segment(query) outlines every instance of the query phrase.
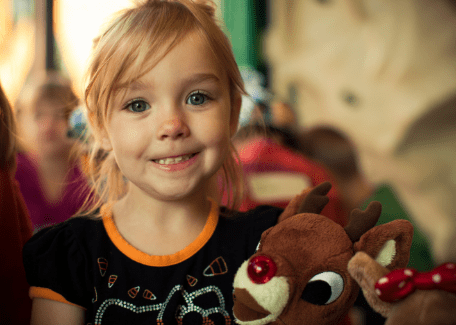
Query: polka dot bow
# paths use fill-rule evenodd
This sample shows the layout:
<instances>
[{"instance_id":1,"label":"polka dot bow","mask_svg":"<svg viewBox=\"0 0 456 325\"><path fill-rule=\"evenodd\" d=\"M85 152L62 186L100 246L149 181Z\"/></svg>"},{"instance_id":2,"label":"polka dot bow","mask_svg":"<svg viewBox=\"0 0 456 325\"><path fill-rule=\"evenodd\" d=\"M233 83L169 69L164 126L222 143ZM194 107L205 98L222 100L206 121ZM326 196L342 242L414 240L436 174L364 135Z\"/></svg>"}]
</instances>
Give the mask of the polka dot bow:
<instances>
[{"instance_id":1,"label":"polka dot bow","mask_svg":"<svg viewBox=\"0 0 456 325\"><path fill-rule=\"evenodd\" d=\"M456 294L456 265L452 263L446 263L431 271L421 273L413 269L398 269L391 272L378 280L375 286L375 291L381 300L388 302L392 302L404 298L415 291L416 289L425 290L432 290L437 289L451 292Z\"/></svg>"}]
</instances>

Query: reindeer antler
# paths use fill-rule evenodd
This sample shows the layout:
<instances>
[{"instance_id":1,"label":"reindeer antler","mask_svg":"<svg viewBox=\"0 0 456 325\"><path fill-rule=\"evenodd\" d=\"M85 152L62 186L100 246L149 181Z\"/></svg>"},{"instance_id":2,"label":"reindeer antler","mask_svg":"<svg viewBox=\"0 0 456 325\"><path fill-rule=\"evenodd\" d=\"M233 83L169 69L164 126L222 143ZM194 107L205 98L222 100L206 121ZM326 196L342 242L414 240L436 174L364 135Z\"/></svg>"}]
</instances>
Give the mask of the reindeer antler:
<instances>
[{"instance_id":1,"label":"reindeer antler","mask_svg":"<svg viewBox=\"0 0 456 325\"><path fill-rule=\"evenodd\" d=\"M364 211L357 209L352 210L349 217L349 221L347 225L344 229L347 234L353 243L359 240L362 235L370 229L374 227L380 217L382 208L381 203L377 201L372 201Z\"/></svg>"},{"instance_id":2,"label":"reindeer antler","mask_svg":"<svg viewBox=\"0 0 456 325\"><path fill-rule=\"evenodd\" d=\"M332 186L329 182L323 182L317 186L312 189L306 196L304 200L300 205L298 209L297 213L311 213L320 214L323 209L329 201L329 199L326 195L330 190Z\"/></svg>"},{"instance_id":3,"label":"reindeer antler","mask_svg":"<svg viewBox=\"0 0 456 325\"><path fill-rule=\"evenodd\" d=\"M314 213L319 214L325 206L328 203L329 199L326 195L332 187L329 182L325 182L318 185L312 189L307 189L299 195L292 199L279 218L278 223L288 218L300 213Z\"/></svg>"}]
</instances>

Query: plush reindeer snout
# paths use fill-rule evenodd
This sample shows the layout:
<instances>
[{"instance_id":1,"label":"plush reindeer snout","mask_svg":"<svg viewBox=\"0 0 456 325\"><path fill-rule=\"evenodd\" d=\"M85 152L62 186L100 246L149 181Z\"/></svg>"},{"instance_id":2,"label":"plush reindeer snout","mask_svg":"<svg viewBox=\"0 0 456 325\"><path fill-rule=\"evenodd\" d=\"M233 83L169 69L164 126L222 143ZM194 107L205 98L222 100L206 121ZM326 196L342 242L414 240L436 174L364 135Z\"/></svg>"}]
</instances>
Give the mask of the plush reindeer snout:
<instances>
[{"instance_id":1,"label":"plush reindeer snout","mask_svg":"<svg viewBox=\"0 0 456 325\"><path fill-rule=\"evenodd\" d=\"M249 260L243 263L236 274L234 281L234 292L236 304L233 311L239 324L267 324L276 320L287 304L290 296L290 287L289 280L286 276L278 275L278 265L272 258L266 255L255 255Z\"/></svg>"}]
</instances>

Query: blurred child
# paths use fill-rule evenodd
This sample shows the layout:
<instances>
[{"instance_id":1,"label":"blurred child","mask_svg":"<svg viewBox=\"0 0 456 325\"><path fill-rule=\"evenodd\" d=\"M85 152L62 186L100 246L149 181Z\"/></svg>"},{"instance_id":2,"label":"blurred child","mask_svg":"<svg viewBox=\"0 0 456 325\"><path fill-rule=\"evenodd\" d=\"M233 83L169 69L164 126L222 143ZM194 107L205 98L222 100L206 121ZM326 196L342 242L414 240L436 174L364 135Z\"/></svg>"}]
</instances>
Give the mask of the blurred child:
<instances>
[{"instance_id":1,"label":"blurred child","mask_svg":"<svg viewBox=\"0 0 456 325\"><path fill-rule=\"evenodd\" d=\"M342 210L340 196L338 192L337 185L329 173L318 163L307 158L301 151L300 143L296 132L298 128L296 121L296 114L290 105L278 99L267 89L264 75L255 69L242 66L241 73L246 89L250 96L243 96L240 117L240 127L233 140L235 147L238 152L244 175L244 195L238 210L245 211L265 204L284 208L297 195L305 188L312 187L324 181L330 181L333 186L328 194L329 202L323 210L321 214L344 226L347 220L348 212ZM227 201L227 193L222 199L223 203Z\"/></svg>"},{"instance_id":2,"label":"blurred child","mask_svg":"<svg viewBox=\"0 0 456 325\"><path fill-rule=\"evenodd\" d=\"M265 206L243 214L219 207L213 191L217 172L221 170L235 190L232 202L238 201L241 186L231 138L237 129L243 83L228 40L214 20L214 8L206 1L167 1L149 0L120 12L106 27L97 39L89 68L89 82L84 95L95 143L88 168L100 199L84 216L72 218L65 222L37 233L24 248L24 261L33 299L32 324L176 324L229 324L233 322L232 286L234 275L241 264L254 252L263 231L275 224L282 209ZM100 161L100 149L109 154Z\"/></svg>"},{"instance_id":3,"label":"blurred child","mask_svg":"<svg viewBox=\"0 0 456 325\"><path fill-rule=\"evenodd\" d=\"M321 214L340 224L345 226L349 213L342 208L342 202L336 181L329 171L318 162L313 161L300 152L299 142L294 132L285 128L279 128L269 125L263 126L255 124L239 128L234 140L242 164L245 181L245 195L239 209L245 211L260 205L267 204L284 208L294 196L299 194L303 189L312 187L326 181L332 182L333 186L328 194L330 199Z\"/></svg>"},{"instance_id":4,"label":"blurred child","mask_svg":"<svg viewBox=\"0 0 456 325\"><path fill-rule=\"evenodd\" d=\"M19 126L19 134L22 141L20 151L17 156L17 169L16 176L29 211L31 220L35 231L47 226L62 222L74 214L80 207L88 192L88 184L81 171L79 158L71 154L79 144L69 136L69 117L71 113L78 105L78 100L72 90L70 83L56 72L48 72L43 76L37 76L25 86L15 107Z\"/></svg>"},{"instance_id":5,"label":"blurred child","mask_svg":"<svg viewBox=\"0 0 456 325\"><path fill-rule=\"evenodd\" d=\"M14 179L14 175L16 167L16 128L13 113L6 97L0 84L0 201L0 275L2 291L0 298L0 324L17 324L21 325L30 324L31 301L28 295L29 287L26 280L22 259L22 247L31 236L32 230L26 207L17 183Z\"/></svg>"}]
</instances>

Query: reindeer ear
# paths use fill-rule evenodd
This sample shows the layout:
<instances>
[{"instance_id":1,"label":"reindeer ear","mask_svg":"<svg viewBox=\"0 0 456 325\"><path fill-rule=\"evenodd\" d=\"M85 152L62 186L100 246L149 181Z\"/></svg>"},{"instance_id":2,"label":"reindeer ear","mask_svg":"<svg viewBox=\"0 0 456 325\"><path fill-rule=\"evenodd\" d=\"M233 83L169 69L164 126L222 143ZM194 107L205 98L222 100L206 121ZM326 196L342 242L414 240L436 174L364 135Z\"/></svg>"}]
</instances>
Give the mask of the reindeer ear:
<instances>
[{"instance_id":1,"label":"reindeer ear","mask_svg":"<svg viewBox=\"0 0 456 325\"><path fill-rule=\"evenodd\" d=\"M354 248L355 252L359 251L363 251L376 260L380 264L390 270L398 268L402 268L406 266L409 260L410 254L410 250L413 234L413 227L409 221L403 220L394 220L394 221L374 227L361 236L360 240L354 244Z\"/></svg>"},{"instance_id":2,"label":"reindeer ear","mask_svg":"<svg viewBox=\"0 0 456 325\"><path fill-rule=\"evenodd\" d=\"M383 316L388 317L392 309L392 304L382 301L375 292L375 284L378 280L389 272L386 268L382 266L371 257L363 252L357 252L349 262L347 267L348 271L352 277L358 284L360 286L367 301L372 308Z\"/></svg>"}]
</instances>

